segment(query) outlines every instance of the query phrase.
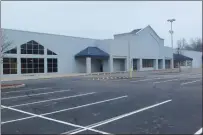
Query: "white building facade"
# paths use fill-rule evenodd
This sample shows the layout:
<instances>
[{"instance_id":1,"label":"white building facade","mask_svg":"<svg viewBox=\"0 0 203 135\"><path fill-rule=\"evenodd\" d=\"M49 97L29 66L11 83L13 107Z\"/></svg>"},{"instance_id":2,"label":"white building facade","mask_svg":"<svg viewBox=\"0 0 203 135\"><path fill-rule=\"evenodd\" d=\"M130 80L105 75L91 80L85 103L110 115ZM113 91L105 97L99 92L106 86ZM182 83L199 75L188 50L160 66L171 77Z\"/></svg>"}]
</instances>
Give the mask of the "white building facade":
<instances>
[{"instance_id":1,"label":"white building facade","mask_svg":"<svg viewBox=\"0 0 203 135\"><path fill-rule=\"evenodd\" d=\"M114 39L109 39L103 40L83 38L60 35L49 34L32 32L16 30L7 29L3 29L3 34L11 44L5 51L3 60L3 64L1 64L1 73L3 76L24 75L49 74L59 74L82 73L107 72L128 71L132 68L134 70L142 71L147 70L156 70L163 69L172 68L172 60L174 51L172 48L164 46L164 39L160 38L156 33L151 27L152 26L147 26L146 28L133 30L132 32L121 34L114 35ZM199 62L199 53L196 57L196 53L192 54L193 53L184 52L188 57L192 57L195 62L191 65L198 67L201 65L202 59Z\"/></svg>"}]
</instances>

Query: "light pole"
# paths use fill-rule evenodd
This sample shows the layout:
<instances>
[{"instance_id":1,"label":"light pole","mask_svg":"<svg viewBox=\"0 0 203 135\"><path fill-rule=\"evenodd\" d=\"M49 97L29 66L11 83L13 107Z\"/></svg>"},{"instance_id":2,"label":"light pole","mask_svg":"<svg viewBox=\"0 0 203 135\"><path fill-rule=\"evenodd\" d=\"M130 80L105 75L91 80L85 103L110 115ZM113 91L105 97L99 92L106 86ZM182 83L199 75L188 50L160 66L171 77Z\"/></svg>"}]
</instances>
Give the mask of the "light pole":
<instances>
[{"instance_id":1,"label":"light pole","mask_svg":"<svg viewBox=\"0 0 203 135\"><path fill-rule=\"evenodd\" d=\"M171 40L172 54L173 54L173 34L174 32L172 28L172 23L177 20L173 19L168 19L167 21L171 23L171 30L169 30L169 32L171 35ZM174 64L173 55L172 57L172 64L171 62L172 70L174 68Z\"/></svg>"},{"instance_id":2,"label":"light pole","mask_svg":"<svg viewBox=\"0 0 203 135\"><path fill-rule=\"evenodd\" d=\"M128 41L128 57L129 71L129 77L132 78L132 65L131 54L131 50L130 41Z\"/></svg>"},{"instance_id":3,"label":"light pole","mask_svg":"<svg viewBox=\"0 0 203 135\"><path fill-rule=\"evenodd\" d=\"M128 40L128 66L129 76L130 78L130 44Z\"/></svg>"}]
</instances>

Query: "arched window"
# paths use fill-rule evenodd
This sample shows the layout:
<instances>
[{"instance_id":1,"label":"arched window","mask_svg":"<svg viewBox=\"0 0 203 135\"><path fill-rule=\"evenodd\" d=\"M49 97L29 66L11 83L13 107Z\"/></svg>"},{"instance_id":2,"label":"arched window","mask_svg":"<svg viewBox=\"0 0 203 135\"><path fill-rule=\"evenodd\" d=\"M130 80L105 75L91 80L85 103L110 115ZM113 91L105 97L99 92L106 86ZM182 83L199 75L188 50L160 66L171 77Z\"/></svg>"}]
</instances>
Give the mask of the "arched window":
<instances>
[{"instance_id":1,"label":"arched window","mask_svg":"<svg viewBox=\"0 0 203 135\"><path fill-rule=\"evenodd\" d=\"M47 50L47 55L58 55L52 51L48 49Z\"/></svg>"},{"instance_id":2,"label":"arched window","mask_svg":"<svg viewBox=\"0 0 203 135\"><path fill-rule=\"evenodd\" d=\"M17 47L14 48L5 52L7 54L17 54Z\"/></svg>"},{"instance_id":3,"label":"arched window","mask_svg":"<svg viewBox=\"0 0 203 135\"><path fill-rule=\"evenodd\" d=\"M21 45L21 54L36 54L43 55L44 53L44 47L35 41L33 40L30 41L26 43Z\"/></svg>"}]
</instances>

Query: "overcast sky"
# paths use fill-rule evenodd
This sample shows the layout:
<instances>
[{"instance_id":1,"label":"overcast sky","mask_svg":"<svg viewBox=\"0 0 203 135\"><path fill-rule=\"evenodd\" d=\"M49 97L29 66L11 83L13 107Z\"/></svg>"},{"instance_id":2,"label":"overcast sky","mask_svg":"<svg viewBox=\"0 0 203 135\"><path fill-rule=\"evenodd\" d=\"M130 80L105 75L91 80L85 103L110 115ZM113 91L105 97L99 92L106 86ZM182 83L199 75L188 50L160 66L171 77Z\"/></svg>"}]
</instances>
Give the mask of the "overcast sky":
<instances>
[{"instance_id":1,"label":"overcast sky","mask_svg":"<svg viewBox=\"0 0 203 135\"><path fill-rule=\"evenodd\" d=\"M131 31L138 28L143 28L150 24L160 37L165 39L165 46L170 46L170 37L169 33L170 25L166 20L170 18L175 18L176 20L173 25L174 31L174 45L179 38L186 38L189 42L190 38L202 37L202 2L200 1L163 1L158 2L152 1L151 2L147 1L142 2L138 1L117 1L113 2L101 1L98 2L94 1L84 2L52 1L42 2L38 1L30 2L26 1L8 2L3 1L1 4L1 28L7 28L25 30L32 31L59 34L72 36L93 38L100 39L106 39L113 38L113 34L123 33Z\"/></svg>"}]
</instances>

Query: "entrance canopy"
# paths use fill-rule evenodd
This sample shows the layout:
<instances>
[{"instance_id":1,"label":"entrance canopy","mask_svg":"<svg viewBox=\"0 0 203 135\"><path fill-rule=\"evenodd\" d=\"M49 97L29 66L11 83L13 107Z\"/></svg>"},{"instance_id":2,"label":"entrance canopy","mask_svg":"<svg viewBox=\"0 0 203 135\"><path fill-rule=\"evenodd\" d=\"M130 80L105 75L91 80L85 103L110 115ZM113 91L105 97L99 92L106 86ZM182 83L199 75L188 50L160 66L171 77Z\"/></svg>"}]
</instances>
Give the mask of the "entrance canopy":
<instances>
[{"instance_id":1,"label":"entrance canopy","mask_svg":"<svg viewBox=\"0 0 203 135\"><path fill-rule=\"evenodd\" d=\"M181 54L173 54L174 61L175 60L181 61L190 60L194 60L192 58L185 56Z\"/></svg>"},{"instance_id":2,"label":"entrance canopy","mask_svg":"<svg viewBox=\"0 0 203 135\"><path fill-rule=\"evenodd\" d=\"M105 52L97 47L88 47L86 48L75 55L76 58L80 57L84 57L99 58L109 58L109 54Z\"/></svg>"}]
</instances>

